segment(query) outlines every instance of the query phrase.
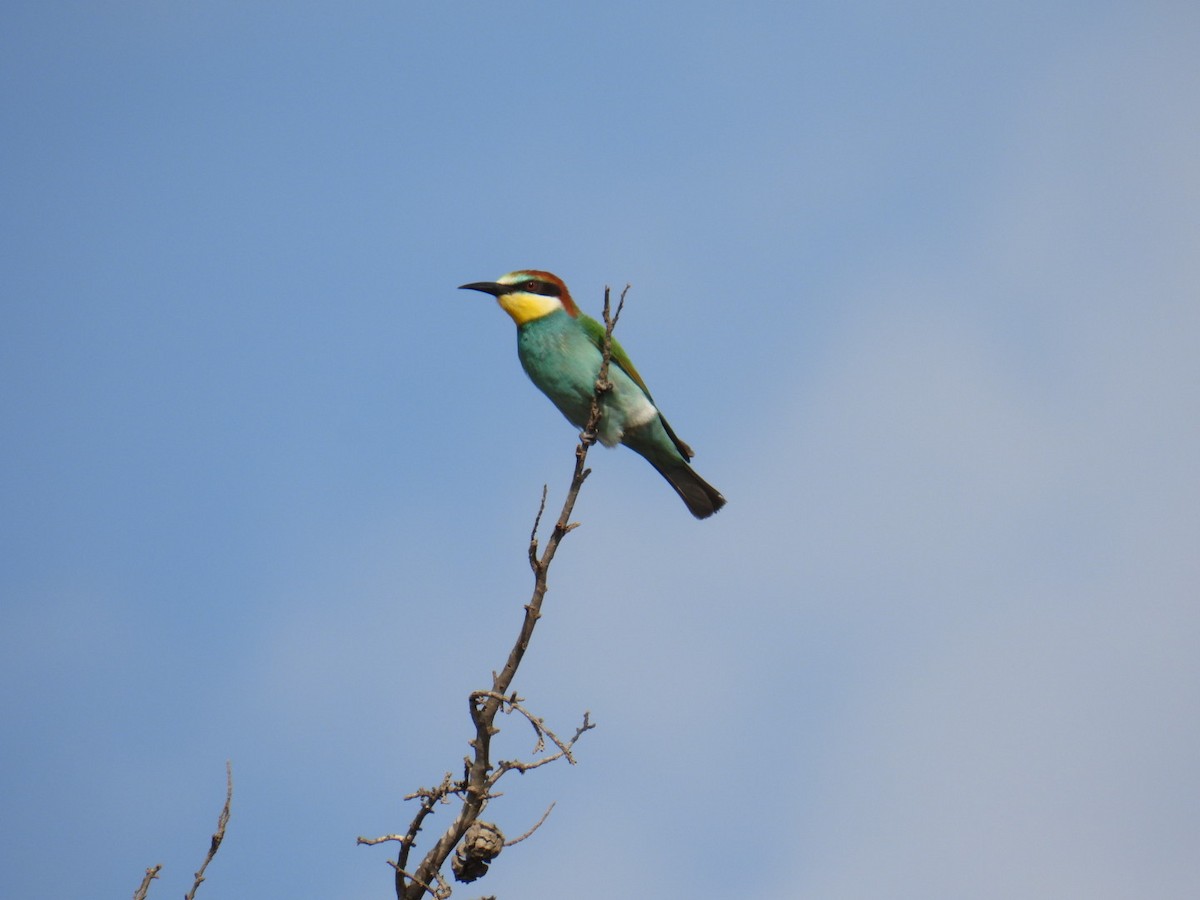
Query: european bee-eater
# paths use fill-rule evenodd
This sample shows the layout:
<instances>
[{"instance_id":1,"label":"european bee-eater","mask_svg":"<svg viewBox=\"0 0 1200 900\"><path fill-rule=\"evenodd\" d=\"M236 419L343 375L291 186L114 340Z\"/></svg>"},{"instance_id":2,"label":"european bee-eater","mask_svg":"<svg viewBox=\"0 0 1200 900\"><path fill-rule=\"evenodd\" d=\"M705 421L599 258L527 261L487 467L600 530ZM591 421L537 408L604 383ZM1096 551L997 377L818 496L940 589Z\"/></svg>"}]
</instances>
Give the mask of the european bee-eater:
<instances>
[{"instance_id":1,"label":"european bee-eater","mask_svg":"<svg viewBox=\"0 0 1200 900\"><path fill-rule=\"evenodd\" d=\"M492 294L517 325L519 359L527 375L575 427L586 428L601 363L605 329L598 321L581 313L565 285L557 276L541 270L522 270L506 274L495 282L475 282L460 287ZM645 458L670 483L695 517L705 519L726 504L721 494L691 469L692 450L678 438L656 406L645 383L616 339L611 342L609 378L613 388L603 395L597 438L608 448L623 443Z\"/></svg>"}]
</instances>

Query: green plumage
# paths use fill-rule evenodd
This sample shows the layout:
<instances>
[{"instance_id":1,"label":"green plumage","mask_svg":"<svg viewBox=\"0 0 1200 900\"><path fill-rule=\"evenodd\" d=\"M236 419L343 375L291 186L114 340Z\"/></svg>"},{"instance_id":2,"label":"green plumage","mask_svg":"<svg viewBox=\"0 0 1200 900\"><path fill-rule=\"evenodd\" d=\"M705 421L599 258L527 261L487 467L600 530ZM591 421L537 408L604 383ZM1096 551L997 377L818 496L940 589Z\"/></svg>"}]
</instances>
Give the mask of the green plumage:
<instances>
[{"instance_id":1,"label":"green plumage","mask_svg":"<svg viewBox=\"0 0 1200 900\"><path fill-rule=\"evenodd\" d=\"M518 355L526 374L576 428L583 429L589 418L600 366L605 330L599 322L578 312L561 282L548 273L528 271L510 274L497 283L479 283L463 286L494 294L518 324ZM678 438L659 412L645 384L622 347L613 340L608 375L613 388L602 396L597 438L609 448L621 443L640 454L670 483L696 518L708 518L726 503L721 494L693 471L689 463L693 451ZM541 303L542 296L560 298L561 304Z\"/></svg>"}]
</instances>

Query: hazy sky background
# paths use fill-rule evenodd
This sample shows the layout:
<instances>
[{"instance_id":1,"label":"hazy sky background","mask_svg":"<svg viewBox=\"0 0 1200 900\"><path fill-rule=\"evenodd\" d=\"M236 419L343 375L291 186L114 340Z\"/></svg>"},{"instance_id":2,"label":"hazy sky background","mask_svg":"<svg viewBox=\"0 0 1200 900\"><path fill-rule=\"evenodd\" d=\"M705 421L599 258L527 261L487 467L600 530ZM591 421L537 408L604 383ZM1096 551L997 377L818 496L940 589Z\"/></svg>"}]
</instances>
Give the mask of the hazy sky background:
<instances>
[{"instance_id":1,"label":"hazy sky background","mask_svg":"<svg viewBox=\"0 0 1200 900\"><path fill-rule=\"evenodd\" d=\"M465 696L504 662L531 586L524 551L542 483L562 502L576 435L519 370L512 324L489 298L454 288L525 266L554 270L594 314L606 285L634 285L618 332L705 476L730 500L716 518L697 523L652 469L628 451L598 452L517 690L567 734L587 708L598 725L578 746L578 762L512 778L487 815L515 837L558 800L546 826L454 896L517 898L1195 898L1200 875L1200 9L1195 3L613 3L7 3L0 14L0 422L0 896L76 900L130 896L149 864L166 866L150 898L181 897L208 845L233 759L234 816L201 898L380 898L392 896L388 849L355 847L355 837L404 830L414 810L401 796L459 767L470 732ZM499 755L528 753L529 729L506 721Z\"/></svg>"}]
</instances>

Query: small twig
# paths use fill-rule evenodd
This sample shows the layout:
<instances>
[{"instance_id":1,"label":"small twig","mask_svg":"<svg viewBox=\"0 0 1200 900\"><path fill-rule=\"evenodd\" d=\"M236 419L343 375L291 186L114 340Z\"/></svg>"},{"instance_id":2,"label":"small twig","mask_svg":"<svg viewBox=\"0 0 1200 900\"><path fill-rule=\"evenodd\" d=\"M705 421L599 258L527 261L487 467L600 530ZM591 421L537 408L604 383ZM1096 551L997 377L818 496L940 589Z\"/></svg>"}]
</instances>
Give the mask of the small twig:
<instances>
[{"instance_id":1,"label":"small twig","mask_svg":"<svg viewBox=\"0 0 1200 900\"><path fill-rule=\"evenodd\" d=\"M598 372L591 404L589 418L581 437L581 445L586 449L597 441L597 429L602 416L602 396L613 388L608 378L612 353L612 334L623 309L626 296L631 286L627 284L621 293L615 313L610 313L610 289L606 287L603 308L603 321L605 325L605 335L602 347L602 361Z\"/></svg>"},{"instance_id":2,"label":"small twig","mask_svg":"<svg viewBox=\"0 0 1200 900\"><path fill-rule=\"evenodd\" d=\"M159 877L158 875L162 868L162 864L158 864L146 869L145 875L139 887L135 891L133 895L133 900L145 900L151 882Z\"/></svg>"},{"instance_id":3,"label":"small twig","mask_svg":"<svg viewBox=\"0 0 1200 900\"><path fill-rule=\"evenodd\" d=\"M572 765L577 763L571 752L571 748L585 732L596 727L589 719L590 713L585 712L583 722L569 741L562 741L545 723L543 719L535 716L521 704L520 700L515 693L508 697L499 697L504 713L517 712L524 716L534 730L537 740L532 752L536 754L544 751L546 738L558 748L557 752L541 759L530 762L500 760L497 765L497 771L488 779L489 788L494 785L506 771L515 770L522 773L564 757ZM474 697L497 698L494 692L479 692L473 693Z\"/></svg>"},{"instance_id":4,"label":"small twig","mask_svg":"<svg viewBox=\"0 0 1200 900\"><path fill-rule=\"evenodd\" d=\"M425 819L439 802L446 803L449 795L458 792L458 787L452 779L452 774L447 772L442 781L436 788L429 789L421 788L404 798L405 800L422 799L421 807L415 815L408 832L404 835L390 834L374 838L359 836L355 842L360 845L375 845L388 842L397 842L401 844L401 850L397 861L388 863L396 869L398 878L402 875L410 877L403 869L410 851L422 826Z\"/></svg>"},{"instance_id":5,"label":"small twig","mask_svg":"<svg viewBox=\"0 0 1200 900\"><path fill-rule=\"evenodd\" d=\"M233 787L231 762L227 761L227 790L225 803L218 819L218 826L212 837L210 848L202 865L195 874L195 878L192 888L185 896L185 900L193 900L200 885L204 880L204 874L209 864L214 858L224 838L226 827L230 818Z\"/></svg>"},{"instance_id":6,"label":"small twig","mask_svg":"<svg viewBox=\"0 0 1200 900\"><path fill-rule=\"evenodd\" d=\"M582 723L576 730L575 734L567 743L567 747L573 747L574 745L584 733L595 728L597 726L590 721L590 712L585 710ZM574 764L574 759L569 760Z\"/></svg>"},{"instance_id":7,"label":"small twig","mask_svg":"<svg viewBox=\"0 0 1200 900\"><path fill-rule=\"evenodd\" d=\"M552 802L537 823L526 832L520 836L514 839L505 842L505 847L510 847L526 839L539 829L546 820L556 804L556 802Z\"/></svg>"},{"instance_id":8,"label":"small twig","mask_svg":"<svg viewBox=\"0 0 1200 900\"><path fill-rule=\"evenodd\" d=\"M439 870L433 874L438 886L434 891L435 900L445 900L452 894L452 890Z\"/></svg>"},{"instance_id":9,"label":"small twig","mask_svg":"<svg viewBox=\"0 0 1200 900\"><path fill-rule=\"evenodd\" d=\"M454 788L454 784L451 773L447 772L444 776L442 782L435 788L430 789L420 788L412 793L403 797L406 800L421 798L430 798L435 801L443 799L447 793L453 792Z\"/></svg>"},{"instance_id":10,"label":"small twig","mask_svg":"<svg viewBox=\"0 0 1200 900\"><path fill-rule=\"evenodd\" d=\"M401 843L405 843L410 841L407 835L391 834L373 838L368 838L360 835L355 842L360 845L375 845L392 841Z\"/></svg>"},{"instance_id":11,"label":"small twig","mask_svg":"<svg viewBox=\"0 0 1200 900\"><path fill-rule=\"evenodd\" d=\"M532 527L528 552L529 563L534 572L537 573L538 559L537 555L538 547L538 543L537 534L545 507L548 494L548 486L544 484L541 496L539 507ZM492 677L495 678L495 672Z\"/></svg>"},{"instance_id":12,"label":"small twig","mask_svg":"<svg viewBox=\"0 0 1200 900\"><path fill-rule=\"evenodd\" d=\"M422 889L422 892L428 892L436 898L440 898L449 897L451 892L448 885L444 881L439 872L434 874L440 886L435 889L410 873L406 872L395 862L389 860L388 864L394 868L396 872L397 879L403 877L407 878Z\"/></svg>"}]
</instances>

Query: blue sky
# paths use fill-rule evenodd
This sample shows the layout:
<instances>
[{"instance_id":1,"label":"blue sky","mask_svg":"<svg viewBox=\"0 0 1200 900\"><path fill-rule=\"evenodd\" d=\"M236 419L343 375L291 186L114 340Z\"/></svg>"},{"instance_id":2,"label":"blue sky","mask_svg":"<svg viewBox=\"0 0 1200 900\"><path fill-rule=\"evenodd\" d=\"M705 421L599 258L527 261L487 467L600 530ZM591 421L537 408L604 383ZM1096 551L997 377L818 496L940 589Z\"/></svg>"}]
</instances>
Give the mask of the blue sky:
<instances>
[{"instance_id":1,"label":"blue sky","mask_svg":"<svg viewBox=\"0 0 1200 900\"><path fill-rule=\"evenodd\" d=\"M201 897L389 897L385 852L353 840L404 828L412 812L401 796L436 781L467 752L466 695L504 661L529 591L525 544L542 483L560 503L573 459L574 432L523 377L509 320L490 299L454 287L526 266L554 270L593 313L606 285L633 284L618 334L728 508L700 523L633 453L598 451L518 688L531 707L568 733L586 708L598 726L578 746L579 762L515 778L488 813L511 836L559 804L537 837L507 851L469 897L694 897L722 887L753 898L1191 897L1200 878L1200 218L1200 12L1187 3L660 4L146 3L8 4L0 14L1 418L0 715L0 895L69 898L131 895L146 865L165 864L151 897L180 896L204 853L222 800L225 759L234 761L234 818ZM527 752L529 733L515 723L501 732L502 756Z\"/></svg>"}]
</instances>

